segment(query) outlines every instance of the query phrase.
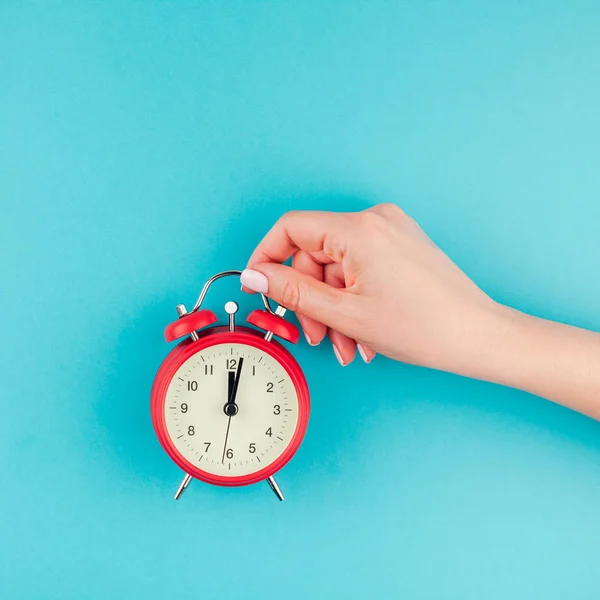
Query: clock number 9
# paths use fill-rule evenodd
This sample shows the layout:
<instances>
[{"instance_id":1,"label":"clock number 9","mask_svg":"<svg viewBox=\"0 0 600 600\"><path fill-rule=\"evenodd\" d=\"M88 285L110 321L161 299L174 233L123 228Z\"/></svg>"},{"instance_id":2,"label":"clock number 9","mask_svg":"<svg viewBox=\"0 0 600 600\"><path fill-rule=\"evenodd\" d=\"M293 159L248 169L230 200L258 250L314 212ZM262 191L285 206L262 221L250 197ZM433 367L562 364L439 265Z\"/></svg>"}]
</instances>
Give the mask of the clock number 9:
<instances>
[{"instance_id":1,"label":"clock number 9","mask_svg":"<svg viewBox=\"0 0 600 600\"><path fill-rule=\"evenodd\" d=\"M182 403L180 409L181 407L181 412L185 414L188 411L188 407L187 403Z\"/></svg>"}]
</instances>

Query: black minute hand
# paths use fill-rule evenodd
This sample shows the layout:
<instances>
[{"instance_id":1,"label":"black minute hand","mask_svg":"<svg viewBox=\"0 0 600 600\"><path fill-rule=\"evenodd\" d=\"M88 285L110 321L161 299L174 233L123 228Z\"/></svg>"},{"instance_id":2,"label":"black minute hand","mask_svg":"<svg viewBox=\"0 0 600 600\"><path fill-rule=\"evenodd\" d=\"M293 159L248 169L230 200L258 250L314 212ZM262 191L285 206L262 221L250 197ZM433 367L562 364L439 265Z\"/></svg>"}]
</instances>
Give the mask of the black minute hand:
<instances>
[{"instance_id":1,"label":"black minute hand","mask_svg":"<svg viewBox=\"0 0 600 600\"><path fill-rule=\"evenodd\" d=\"M236 401L237 393L244 359L240 357L237 370L235 374L233 372L229 372L228 387L228 399L227 403L224 407L225 414L231 417L238 413L238 408Z\"/></svg>"}]
</instances>

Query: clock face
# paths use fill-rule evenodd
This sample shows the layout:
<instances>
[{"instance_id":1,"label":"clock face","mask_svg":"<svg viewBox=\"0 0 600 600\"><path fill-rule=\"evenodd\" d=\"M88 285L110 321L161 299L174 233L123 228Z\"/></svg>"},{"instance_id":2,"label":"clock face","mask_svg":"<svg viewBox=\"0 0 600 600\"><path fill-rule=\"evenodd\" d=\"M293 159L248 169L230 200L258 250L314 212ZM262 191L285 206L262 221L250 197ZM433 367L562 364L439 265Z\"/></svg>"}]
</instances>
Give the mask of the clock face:
<instances>
[{"instance_id":1,"label":"clock face","mask_svg":"<svg viewBox=\"0 0 600 600\"><path fill-rule=\"evenodd\" d=\"M209 346L195 353L178 368L168 386L164 406L164 414L167 432L174 446L187 461L203 471L222 477L244 476L261 470L279 458L289 445L298 425L299 401L293 382L285 368L271 355L256 347L239 343L224 343Z\"/></svg>"}]
</instances>

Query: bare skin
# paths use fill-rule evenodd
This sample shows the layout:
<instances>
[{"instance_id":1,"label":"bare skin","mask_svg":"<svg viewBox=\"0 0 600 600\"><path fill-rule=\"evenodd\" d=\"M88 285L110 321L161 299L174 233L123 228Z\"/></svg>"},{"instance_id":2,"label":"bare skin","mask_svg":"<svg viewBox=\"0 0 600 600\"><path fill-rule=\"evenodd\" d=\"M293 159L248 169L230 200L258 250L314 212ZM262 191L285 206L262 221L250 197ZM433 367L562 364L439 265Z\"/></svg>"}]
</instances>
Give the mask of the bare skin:
<instances>
[{"instance_id":1,"label":"bare skin","mask_svg":"<svg viewBox=\"0 0 600 600\"><path fill-rule=\"evenodd\" d=\"M309 343L316 346L328 335L340 364L345 366L354 360L357 350L367 363L378 353L399 361L450 372L528 391L600 420L600 334L533 317L497 303L476 286L427 236L414 220L393 204L382 204L359 213L338 213L303 211L287 213L277 222L255 249L242 276L245 291L264 291L277 302L296 312ZM292 267L280 264L292 257Z\"/></svg>"}]
</instances>

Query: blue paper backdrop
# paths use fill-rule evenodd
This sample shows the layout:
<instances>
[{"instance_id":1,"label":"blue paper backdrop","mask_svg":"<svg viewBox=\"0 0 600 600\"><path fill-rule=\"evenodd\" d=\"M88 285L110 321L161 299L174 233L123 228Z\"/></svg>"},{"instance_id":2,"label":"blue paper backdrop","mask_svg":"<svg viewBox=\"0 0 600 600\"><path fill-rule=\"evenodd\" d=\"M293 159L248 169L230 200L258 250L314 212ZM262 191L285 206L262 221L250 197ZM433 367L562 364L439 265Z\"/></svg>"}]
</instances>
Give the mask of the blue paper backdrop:
<instances>
[{"instance_id":1,"label":"blue paper backdrop","mask_svg":"<svg viewBox=\"0 0 600 600\"><path fill-rule=\"evenodd\" d=\"M315 350L302 343L295 352L312 386L313 410L306 442L278 479L289 500L280 505L265 485L230 490L194 483L179 504L171 499L181 475L156 442L149 418L148 395L155 371L168 350L161 335L178 302L191 303L210 273L243 266L255 243L279 215L290 208L359 209L380 201L397 201L490 294L523 310L600 330L599 226L600 218L600 5L596 2L432 2L39 2L4 1L0 6L1 389L0 450L0 596L7 599L156 598L349 598L462 599L597 598L600 591L600 425L527 394L378 359L340 369L327 342ZM240 291L233 281L214 290L210 302L217 308ZM244 297L243 311L256 305Z\"/></svg>"}]
</instances>

